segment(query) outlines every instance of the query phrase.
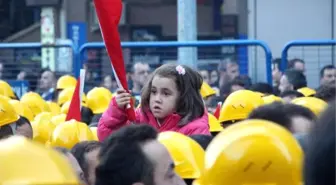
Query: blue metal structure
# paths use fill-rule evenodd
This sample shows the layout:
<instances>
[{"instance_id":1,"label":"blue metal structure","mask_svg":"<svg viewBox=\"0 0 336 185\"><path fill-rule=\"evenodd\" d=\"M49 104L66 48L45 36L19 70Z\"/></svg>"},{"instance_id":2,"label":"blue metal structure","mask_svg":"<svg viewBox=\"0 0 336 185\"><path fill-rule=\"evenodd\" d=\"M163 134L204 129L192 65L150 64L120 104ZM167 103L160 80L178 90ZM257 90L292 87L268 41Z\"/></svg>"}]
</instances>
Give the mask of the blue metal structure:
<instances>
[{"instance_id":1,"label":"blue metal structure","mask_svg":"<svg viewBox=\"0 0 336 185\"><path fill-rule=\"evenodd\" d=\"M308 46L306 47L314 46L335 46L336 44L336 40L293 40L295 41L288 42L284 47L282 51L281 60L281 70L283 71L287 68L288 50L293 47L298 46ZM336 60L335 59L335 54L336 53L332 52L332 61ZM335 49L334 47L332 48Z\"/></svg>"},{"instance_id":2,"label":"blue metal structure","mask_svg":"<svg viewBox=\"0 0 336 185\"><path fill-rule=\"evenodd\" d=\"M266 57L267 82L272 85L272 70L271 65L272 59L272 55L271 51L269 47L265 42L258 40L209 40L207 41L190 41L184 42L170 41L148 42L122 42L121 44L123 48L156 48L179 47L196 47L231 46L260 46L265 51ZM105 48L104 43L100 42L94 42L90 43L87 43L81 46L78 52L79 56L79 61L83 61L83 55L85 50L92 48L100 49Z\"/></svg>"}]
</instances>

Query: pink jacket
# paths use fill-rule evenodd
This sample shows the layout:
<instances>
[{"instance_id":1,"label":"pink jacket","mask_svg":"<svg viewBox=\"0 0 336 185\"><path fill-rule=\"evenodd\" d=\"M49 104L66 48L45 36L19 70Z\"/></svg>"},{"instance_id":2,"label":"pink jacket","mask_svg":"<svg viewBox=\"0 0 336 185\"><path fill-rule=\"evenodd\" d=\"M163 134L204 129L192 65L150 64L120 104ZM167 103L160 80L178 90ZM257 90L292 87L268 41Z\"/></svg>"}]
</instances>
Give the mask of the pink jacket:
<instances>
[{"instance_id":1,"label":"pink jacket","mask_svg":"<svg viewBox=\"0 0 336 185\"><path fill-rule=\"evenodd\" d=\"M176 124L180 121L181 117L177 114L173 114L167 117L164 122L161 126L157 123L157 121L153 115L150 111L143 113L141 109L136 109L136 123L147 123L156 128L159 132L168 131L174 131L179 132L186 135L203 134L210 135L209 129L208 118L208 114L207 112L200 118L194 120L181 128ZM126 125L131 124L127 119L126 114L124 110L119 108L116 104L115 99L112 99L108 109L104 112L98 123L98 130L97 132L99 140L102 141L107 137L114 131Z\"/></svg>"}]
</instances>

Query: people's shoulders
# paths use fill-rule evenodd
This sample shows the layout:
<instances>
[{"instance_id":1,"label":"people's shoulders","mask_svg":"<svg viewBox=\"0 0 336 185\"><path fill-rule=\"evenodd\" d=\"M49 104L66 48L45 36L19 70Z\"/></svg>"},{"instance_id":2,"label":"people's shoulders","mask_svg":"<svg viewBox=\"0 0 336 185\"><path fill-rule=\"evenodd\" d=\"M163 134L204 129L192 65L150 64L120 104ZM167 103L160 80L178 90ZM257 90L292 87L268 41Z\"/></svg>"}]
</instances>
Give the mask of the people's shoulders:
<instances>
[{"instance_id":1,"label":"people's shoulders","mask_svg":"<svg viewBox=\"0 0 336 185\"><path fill-rule=\"evenodd\" d=\"M184 126L180 128L180 132L181 132L188 135L195 134L207 134L211 133L209 131L208 117L207 114L201 117L194 120L190 122Z\"/></svg>"}]
</instances>

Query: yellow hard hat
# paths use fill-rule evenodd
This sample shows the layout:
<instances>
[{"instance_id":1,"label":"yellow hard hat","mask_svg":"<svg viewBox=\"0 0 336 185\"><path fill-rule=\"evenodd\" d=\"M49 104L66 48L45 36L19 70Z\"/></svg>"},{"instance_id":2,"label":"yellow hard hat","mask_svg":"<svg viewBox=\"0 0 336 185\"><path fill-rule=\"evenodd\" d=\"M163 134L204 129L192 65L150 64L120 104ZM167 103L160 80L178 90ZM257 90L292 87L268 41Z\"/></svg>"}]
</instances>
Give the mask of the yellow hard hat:
<instances>
[{"instance_id":1,"label":"yellow hard hat","mask_svg":"<svg viewBox=\"0 0 336 185\"><path fill-rule=\"evenodd\" d=\"M254 91L252 91L262 97L266 96L265 95L265 94L260 92Z\"/></svg>"},{"instance_id":2,"label":"yellow hard hat","mask_svg":"<svg viewBox=\"0 0 336 185\"><path fill-rule=\"evenodd\" d=\"M34 117L34 115L32 111L29 107L28 105L24 104L17 100L10 100L9 102L14 108L17 114L26 118L30 121L33 121Z\"/></svg>"},{"instance_id":3,"label":"yellow hard hat","mask_svg":"<svg viewBox=\"0 0 336 185\"><path fill-rule=\"evenodd\" d=\"M34 115L35 116L42 112L50 112L49 106L47 104L40 95L34 92L29 92L25 94L21 97L21 103L26 104L32 111Z\"/></svg>"},{"instance_id":4,"label":"yellow hard hat","mask_svg":"<svg viewBox=\"0 0 336 185\"><path fill-rule=\"evenodd\" d=\"M300 145L294 137L289 131L275 123L263 120L246 120L230 126L217 135L208 146L205 157L205 169L203 175L197 182L201 185L218 185L227 184L242 185L251 184L296 185L301 185L302 181L303 152Z\"/></svg>"},{"instance_id":5,"label":"yellow hard hat","mask_svg":"<svg viewBox=\"0 0 336 185\"><path fill-rule=\"evenodd\" d=\"M94 137L94 140L99 141L97 134L97 127L90 127L90 131L91 130Z\"/></svg>"},{"instance_id":6,"label":"yellow hard hat","mask_svg":"<svg viewBox=\"0 0 336 185\"><path fill-rule=\"evenodd\" d=\"M51 122L52 114L48 112L45 112L41 113L35 117L34 121L31 122L31 123L33 130L33 140L44 144L50 139L53 132L55 128L55 125Z\"/></svg>"},{"instance_id":7,"label":"yellow hard hat","mask_svg":"<svg viewBox=\"0 0 336 185\"><path fill-rule=\"evenodd\" d=\"M17 114L13 106L10 104L8 99L1 95L0 96L0 127L3 126L10 124L17 121L20 117L19 118L19 114Z\"/></svg>"},{"instance_id":8,"label":"yellow hard hat","mask_svg":"<svg viewBox=\"0 0 336 185\"><path fill-rule=\"evenodd\" d=\"M47 184L49 185L54 184L80 185L78 178L72 167L66 158L52 149L49 149L42 145L34 142L21 136L14 136L0 141L0 184L13 185L17 185L22 184L27 185Z\"/></svg>"},{"instance_id":9,"label":"yellow hard hat","mask_svg":"<svg viewBox=\"0 0 336 185\"><path fill-rule=\"evenodd\" d=\"M12 99L16 99L17 98L14 93L14 92L11 87L8 83L2 80L0 80L0 95L1 95L12 98Z\"/></svg>"},{"instance_id":10,"label":"yellow hard hat","mask_svg":"<svg viewBox=\"0 0 336 185\"><path fill-rule=\"evenodd\" d=\"M67 114L69 110L71 101L68 101L64 103L61 108L61 113L63 114Z\"/></svg>"},{"instance_id":11,"label":"yellow hard hat","mask_svg":"<svg viewBox=\"0 0 336 185\"><path fill-rule=\"evenodd\" d=\"M214 95L216 95L216 91L212 88L205 82L203 82L203 83L200 90L201 96L204 98Z\"/></svg>"},{"instance_id":12,"label":"yellow hard hat","mask_svg":"<svg viewBox=\"0 0 336 185\"><path fill-rule=\"evenodd\" d=\"M291 103L305 107L309 109L317 116L319 116L325 109L328 105L326 102L318 98L314 97L299 97L301 98L297 98L291 101L293 102Z\"/></svg>"},{"instance_id":13,"label":"yellow hard hat","mask_svg":"<svg viewBox=\"0 0 336 185\"><path fill-rule=\"evenodd\" d=\"M68 88L67 88L61 91L58 97L57 103L61 106L62 105L66 102L69 101L73 100L72 99L73 93L74 95L75 88L70 88L72 87ZM83 92L82 99L82 103L86 103L86 97L84 93Z\"/></svg>"},{"instance_id":14,"label":"yellow hard hat","mask_svg":"<svg viewBox=\"0 0 336 185\"><path fill-rule=\"evenodd\" d=\"M158 141L164 145L167 149L172 157L175 164L175 170L178 175L182 178L187 179L195 179L200 177L202 172L204 168L204 159L205 153L201 146L195 141L191 138L182 134L176 132L168 131L166 132L161 132L158 137Z\"/></svg>"},{"instance_id":15,"label":"yellow hard hat","mask_svg":"<svg viewBox=\"0 0 336 185\"><path fill-rule=\"evenodd\" d=\"M87 104L88 108L90 108L94 114L100 114L104 112L107 109L112 98L112 93L107 89L103 87L95 87L87 93Z\"/></svg>"},{"instance_id":16,"label":"yellow hard hat","mask_svg":"<svg viewBox=\"0 0 336 185\"><path fill-rule=\"evenodd\" d=\"M313 89L306 87L304 87L297 90L297 91L301 93L306 97L308 97L312 96L316 94L316 91Z\"/></svg>"},{"instance_id":17,"label":"yellow hard hat","mask_svg":"<svg viewBox=\"0 0 336 185\"><path fill-rule=\"evenodd\" d=\"M73 87L75 87L77 82L76 78L72 77L74 76L67 75L63 75L65 76L62 76L58 79L56 87L57 89L61 90L71 87L75 88Z\"/></svg>"},{"instance_id":18,"label":"yellow hard hat","mask_svg":"<svg viewBox=\"0 0 336 185\"><path fill-rule=\"evenodd\" d=\"M76 121L77 120L71 120L60 124L56 127L52 135L50 142L51 146L56 147L54 146L63 147L70 149L76 144L79 142L84 141L89 141L94 140L94 136L89 128L85 123Z\"/></svg>"},{"instance_id":19,"label":"yellow hard hat","mask_svg":"<svg viewBox=\"0 0 336 185\"><path fill-rule=\"evenodd\" d=\"M53 116L51 120L52 123L56 126L60 124L61 123L65 122L66 118L66 114L58 114L60 115Z\"/></svg>"},{"instance_id":20,"label":"yellow hard hat","mask_svg":"<svg viewBox=\"0 0 336 185\"><path fill-rule=\"evenodd\" d=\"M250 113L251 112L256 108L260 106L264 103L261 96L260 95L249 90L239 90L230 94L224 102L224 103L221 109L220 114L219 121L221 122L232 121L232 122L240 120L246 119Z\"/></svg>"},{"instance_id":21,"label":"yellow hard hat","mask_svg":"<svg viewBox=\"0 0 336 185\"><path fill-rule=\"evenodd\" d=\"M209 127L210 132L219 132L223 130L223 128L217 118L213 115L209 113L208 114L209 125L210 129Z\"/></svg>"},{"instance_id":22,"label":"yellow hard hat","mask_svg":"<svg viewBox=\"0 0 336 185\"><path fill-rule=\"evenodd\" d=\"M282 102L282 99L280 97L273 95L266 95L268 96L263 96L262 98L264 102L264 104L270 104L274 102Z\"/></svg>"},{"instance_id":23,"label":"yellow hard hat","mask_svg":"<svg viewBox=\"0 0 336 185\"><path fill-rule=\"evenodd\" d=\"M51 111L52 115L56 116L57 115L61 113L61 108L57 103L49 101L47 101L47 103L49 107L49 108Z\"/></svg>"}]
</instances>

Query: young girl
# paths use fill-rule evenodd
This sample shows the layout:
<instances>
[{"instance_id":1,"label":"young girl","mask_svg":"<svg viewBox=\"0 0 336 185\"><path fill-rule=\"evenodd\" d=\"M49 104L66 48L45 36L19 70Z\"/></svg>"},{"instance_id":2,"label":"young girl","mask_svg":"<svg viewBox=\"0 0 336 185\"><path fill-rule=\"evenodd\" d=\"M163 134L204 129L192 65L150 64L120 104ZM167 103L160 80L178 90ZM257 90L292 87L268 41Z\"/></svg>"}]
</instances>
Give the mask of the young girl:
<instances>
[{"instance_id":1,"label":"young girl","mask_svg":"<svg viewBox=\"0 0 336 185\"><path fill-rule=\"evenodd\" d=\"M149 124L154 127L160 132L165 131L174 131L182 133L186 135L201 134L206 134L210 135L209 131L207 110L206 112L204 104L199 91L203 81L199 73L184 65L169 64L165 64L155 70L147 83L144 87L141 96L141 107L136 110L136 124L143 123ZM98 125L98 136L100 141L104 140L107 137L114 131L121 127L132 123L127 120L125 109L126 105L130 103L131 95L124 90L118 90L115 97L112 100L109 107L104 113L101 118Z\"/></svg>"}]
</instances>

